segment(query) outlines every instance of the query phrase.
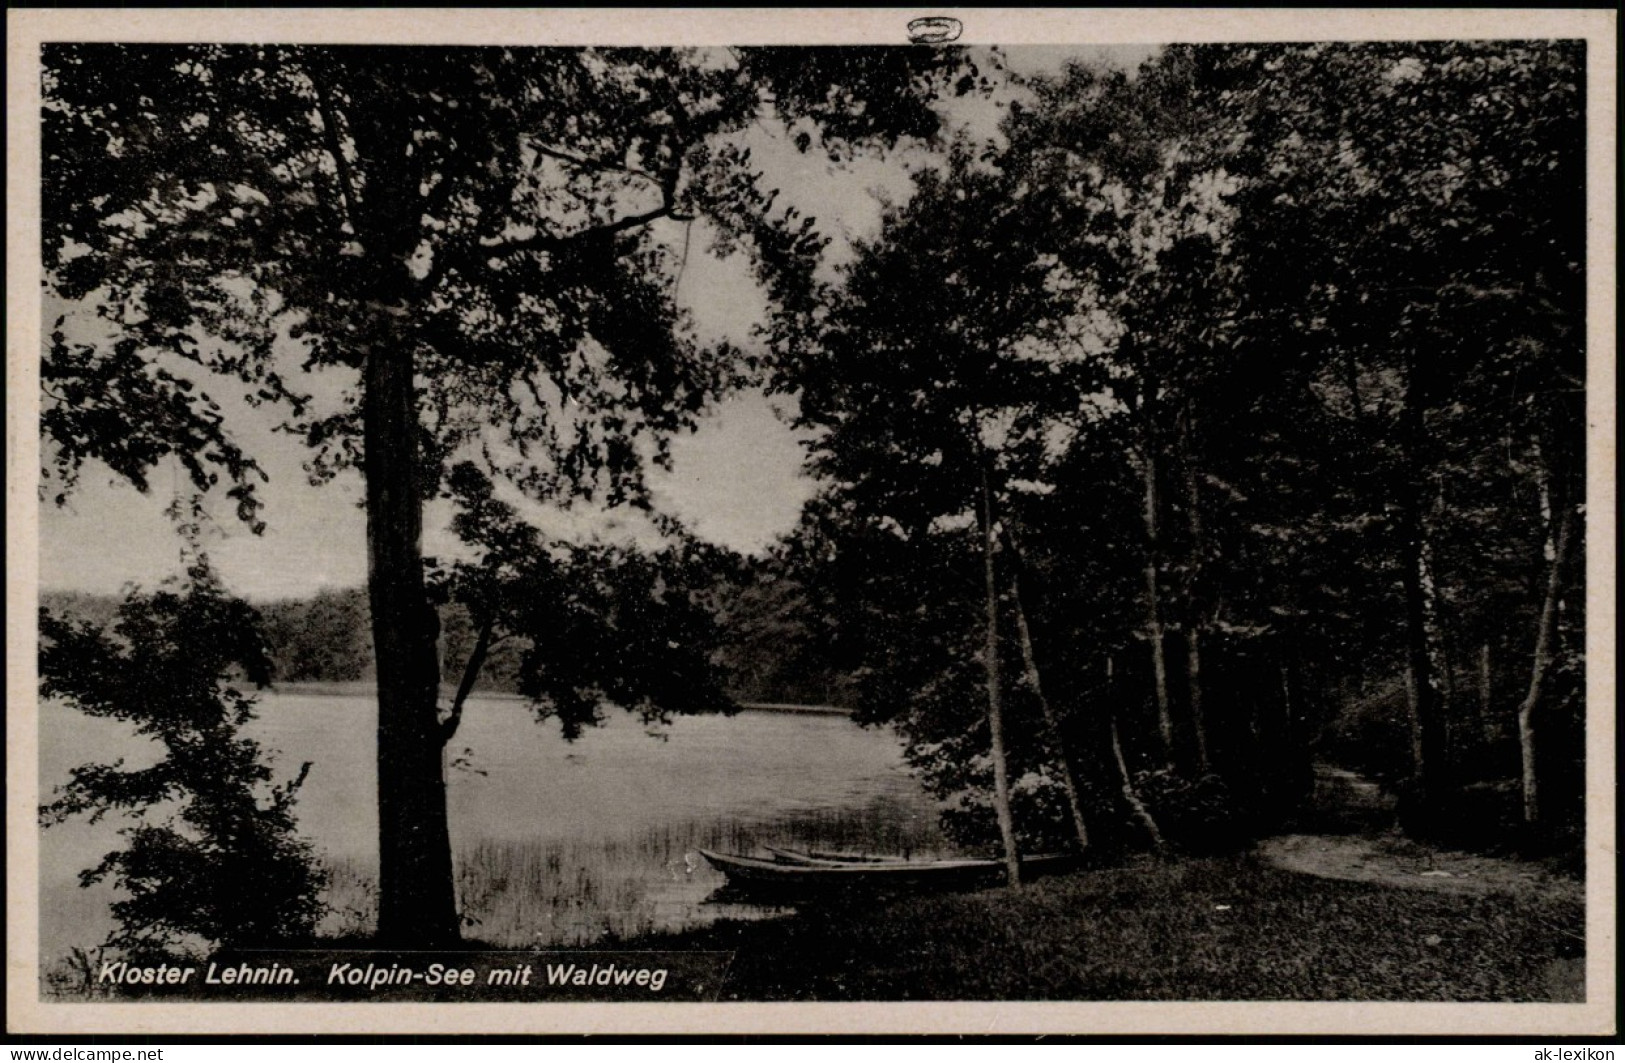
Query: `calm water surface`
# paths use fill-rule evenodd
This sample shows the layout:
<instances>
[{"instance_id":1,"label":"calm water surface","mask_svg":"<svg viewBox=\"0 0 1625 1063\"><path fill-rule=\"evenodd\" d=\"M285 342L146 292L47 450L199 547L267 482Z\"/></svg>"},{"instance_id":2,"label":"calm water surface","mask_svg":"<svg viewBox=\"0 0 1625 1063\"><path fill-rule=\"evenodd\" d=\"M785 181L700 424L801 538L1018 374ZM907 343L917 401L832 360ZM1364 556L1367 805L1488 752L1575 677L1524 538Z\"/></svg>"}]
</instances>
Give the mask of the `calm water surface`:
<instances>
[{"instance_id":1,"label":"calm water surface","mask_svg":"<svg viewBox=\"0 0 1625 1063\"><path fill-rule=\"evenodd\" d=\"M460 898L470 936L509 946L584 943L659 929L680 929L727 916L761 915L762 911L712 898L723 879L692 854L697 846L747 851L766 843L835 846L874 852L942 851L934 804L907 772L894 734L861 728L842 715L745 710L734 717L691 717L648 729L634 716L618 712L574 743L564 743L555 722L538 723L522 699L475 695L447 752L448 799ZM365 931L375 898L376 832L374 745L377 706L369 694L309 693L295 688L263 696L251 733L276 754L276 775L285 779L307 760L313 765L298 802L299 825L333 871L328 932ZM75 876L115 844L118 822L91 825L76 821L41 831L41 945L44 958L99 943L110 928L108 888L80 889ZM124 759L128 768L152 762L158 751L120 725L50 704L41 708L41 783L46 793L78 763Z\"/></svg>"}]
</instances>

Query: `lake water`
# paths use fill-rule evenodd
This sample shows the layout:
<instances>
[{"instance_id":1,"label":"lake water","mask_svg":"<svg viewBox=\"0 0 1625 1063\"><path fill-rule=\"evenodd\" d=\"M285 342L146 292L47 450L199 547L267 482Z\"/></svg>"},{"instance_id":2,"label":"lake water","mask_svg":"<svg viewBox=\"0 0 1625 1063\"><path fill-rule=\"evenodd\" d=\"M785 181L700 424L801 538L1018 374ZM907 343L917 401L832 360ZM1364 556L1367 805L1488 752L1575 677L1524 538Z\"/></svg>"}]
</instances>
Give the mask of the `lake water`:
<instances>
[{"instance_id":1,"label":"lake water","mask_svg":"<svg viewBox=\"0 0 1625 1063\"><path fill-rule=\"evenodd\" d=\"M769 911L713 898L724 879L692 853L698 847L748 852L765 844L850 848L856 851L929 854L946 851L936 828L937 807L908 773L894 734L859 727L842 715L745 710L734 716L682 717L669 726L645 728L636 717L618 712L574 743L563 742L556 722L537 723L522 699L475 695L447 752L448 803L460 902L469 936L507 947L585 944L656 930L681 929L725 917L761 916ZM263 695L250 733L275 753L278 779L313 764L298 801L299 825L333 873L328 933L366 932L376 896L375 701L366 693L303 692L295 688ZM77 820L41 831L41 949L47 963L74 947L97 946L110 930L109 887L80 888L76 876L116 844L117 821L91 825ZM41 708L41 779L46 794L79 763L125 759L127 768L153 762L158 750L115 722L90 718L57 704Z\"/></svg>"}]
</instances>

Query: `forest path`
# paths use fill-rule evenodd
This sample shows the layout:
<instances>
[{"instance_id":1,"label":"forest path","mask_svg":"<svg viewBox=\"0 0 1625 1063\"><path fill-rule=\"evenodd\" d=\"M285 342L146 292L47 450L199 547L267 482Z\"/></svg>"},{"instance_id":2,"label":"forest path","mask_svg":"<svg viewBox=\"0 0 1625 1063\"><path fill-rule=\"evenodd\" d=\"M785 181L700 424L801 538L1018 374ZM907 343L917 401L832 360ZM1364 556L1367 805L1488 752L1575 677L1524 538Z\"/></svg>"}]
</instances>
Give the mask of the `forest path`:
<instances>
[{"instance_id":1,"label":"forest path","mask_svg":"<svg viewBox=\"0 0 1625 1063\"><path fill-rule=\"evenodd\" d=\"M1439 849L1404 837L1394 823L1394 799L1382 792L1377 784L1350 771L1316 764L1316 784L1312 805L1325 833L1281 835L1260 841L1256 852L1267 863L1285 870L1328 878L1455 893L1502 892L1584 902L1584 881L1551 873L1536 863Z\"/></svg>"}]
</instances>

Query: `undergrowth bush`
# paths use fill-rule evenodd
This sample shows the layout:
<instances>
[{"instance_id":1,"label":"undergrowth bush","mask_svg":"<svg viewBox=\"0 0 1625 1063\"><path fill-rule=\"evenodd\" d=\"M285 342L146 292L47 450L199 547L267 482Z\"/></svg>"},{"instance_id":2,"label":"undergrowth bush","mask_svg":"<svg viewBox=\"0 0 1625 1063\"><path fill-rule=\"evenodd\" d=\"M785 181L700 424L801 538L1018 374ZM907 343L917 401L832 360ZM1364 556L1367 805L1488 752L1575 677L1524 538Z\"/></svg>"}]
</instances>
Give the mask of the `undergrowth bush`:
<instances>
[{"instance_id":1,"label":"undergrowth bush","mask_svg":"<svg viewBox=\"0 0 1625 1063\"><path fill-rule=\"evenodd\" d=\"M1234 850L1246 844L1254 835L1254 818L1219 776L1210 774L1191 779L1170 768L1136 775L1136 786L1140 797L1157 823L1166 841L1186 852L1210 854Z\"/></svg>"},{"instance_id":2,"label":"undergrowth bush","mask_svg":"<svg viewBox=\"0 0 1625 1063\"><path fill-rule=\"evenodd\" d=\"M1351 701L1327 724L1316 743L1315 752L1320 760L1393 788L1409 775L1411 768L1411 742L1409 716L1403 680L1388 680L1367 695Z\"/></svg>"},{"instance_id":3,"label":"undergrowth bush","mask_svg":"<svg viewBox=\"0 0 1625 1063\"><path fill-rule=\"evenodd\" d=\"M79 875L84 886L108 879L126 895L111 905L118 927L106 945L138 952L159 952L201 940L224 946L283 944L310 938L320 914L323 878L308 843L297 836L292 809L308 763L291 779L276 785L260 745L240 733L253 714L255 701L238 686L265 686L271 669L251 606L226 594L206 564L197 560L184 581L150 594L128 594L111 625L65 620L41 610L41 692L92 716L120 720L159 745L165 755L150 767L129 769L122 762L80 765L39 814L46 827L81 814L94 822L114 813L132 821L121 833L125 844Z\"/></svg>"}]
</instances>

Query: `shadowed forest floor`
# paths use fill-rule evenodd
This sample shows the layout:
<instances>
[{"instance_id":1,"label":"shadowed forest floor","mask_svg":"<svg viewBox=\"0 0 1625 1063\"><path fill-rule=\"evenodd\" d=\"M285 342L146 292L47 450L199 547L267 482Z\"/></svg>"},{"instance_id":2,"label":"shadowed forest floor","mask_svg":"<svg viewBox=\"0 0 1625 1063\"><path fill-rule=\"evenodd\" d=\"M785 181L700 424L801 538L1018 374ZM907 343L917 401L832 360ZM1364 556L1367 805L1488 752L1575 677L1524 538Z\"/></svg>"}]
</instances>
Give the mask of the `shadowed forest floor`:
<instances>
[{"instance_id":1,"label":"shadowed forest floor","mask_svg":"<svg viewBox=\"0 0 1625 1063\"><path fill-rule=\"evenodd\" d=\"M1270 1000L1578 1002L1584 1000L1584 883L1528 862L1437 850L1405 839L1394 826L1393 802L1369 781L1340 769L1320 767L1309 823L1326 832L1265 839L1252 853L1210 858L1135 859L1122 866L1041 880L1023 888L811 906L792 918L760 924L722 924L705 931L639 942L640 946L734 950L724 1000Z\"/></svg>"},{"instance_id":2,"label":"shadowed forest floor","mask_svg":"<svg viewBox=\"0 0 1625 1063\"><path fill-rule=\"evenodd\" d=\"M789 919L753 924L725 924L690 934L640 940L637 948L723 949L735 952L723 1000L1113 1000L1582 1001L1584 906L1570 899L1490 890L1474 894L1322 878L1285 871L1247 855L1219 858L1133 861L1125 866L1046 879L1021 888L810 908Z\"/></svg>"},{"instance_id":3,"label":"shadowed forest floor","mask_svg":"<svg viewBox=\"0 0 1625 1063\"><path fill-rule=\"evenodd\" d=\"M1302 831L1262 840L1256 850L1261 861L1284 870L1327 878L1454 893L1507 893L1525 897L1541 897L1576 904L1584 903L1584 883L1580 879L1552 872L1540 863L1443 849L1411 840L1397 828L1394 800L1374 783L1354 773L1326 765L1317 765L1315 787Z\"/></svg>"},{"instance_id":4,"label":"shadowed forest floor","mask_svg":"<svg viewBox=\"0 0 1625 1063\"><path fill-rule=\"evenodd\" d=\"M1446 892L1479 894L1500 892L1523 896L1539 895L1576 904L1584 903L1584 882L1548 872L1539 865L1522 861L1440 850L1412 842L1395 831L1378 835L1287 835L1263 840L1256 851L1264 862L1284 870L1326 878Z\"/></svg>"}]
</instances>

